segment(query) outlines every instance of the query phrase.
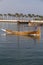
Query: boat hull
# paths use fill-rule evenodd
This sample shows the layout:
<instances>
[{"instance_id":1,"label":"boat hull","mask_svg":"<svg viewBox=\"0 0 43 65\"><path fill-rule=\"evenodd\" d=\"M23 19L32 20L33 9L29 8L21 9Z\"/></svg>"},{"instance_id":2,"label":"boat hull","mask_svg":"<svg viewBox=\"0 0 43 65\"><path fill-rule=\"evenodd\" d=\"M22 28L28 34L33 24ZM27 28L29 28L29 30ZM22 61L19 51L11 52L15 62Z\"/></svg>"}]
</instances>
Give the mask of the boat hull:
<instances>
[{"instance_id":1,"label":"boat hull","mask_svg":"<svg viewBox=\"0 0 43 65\"><path fill-rule=\"evenodd\" d=\"M40 34L40 30L39 29L36 31L14 31L6 29L2 29L6 34L13 35L20 35L31 36L39 36Z\"/></svg>"}]
</instances>

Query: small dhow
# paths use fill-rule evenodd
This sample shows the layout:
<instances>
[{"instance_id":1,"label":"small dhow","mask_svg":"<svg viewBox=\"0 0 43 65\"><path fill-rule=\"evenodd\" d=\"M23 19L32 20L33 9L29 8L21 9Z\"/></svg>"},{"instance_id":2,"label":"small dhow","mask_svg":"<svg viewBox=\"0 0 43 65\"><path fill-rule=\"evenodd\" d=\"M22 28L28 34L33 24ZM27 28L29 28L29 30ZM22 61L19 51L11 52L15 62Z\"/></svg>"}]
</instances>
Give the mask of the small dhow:
<instances>
[{"instance_id":1,"label":"small dhow","mask_svg":"<svg viewBox=\"0 0 43 65\"><path fill-rule=\"evenodd\" d=\"M3 31L7 34L10 35L19 35L30 36L40 36L40 28L37 29L39 30L33 31L13 31L9 29L0 29Z\"/></svg>"}]
</instances>

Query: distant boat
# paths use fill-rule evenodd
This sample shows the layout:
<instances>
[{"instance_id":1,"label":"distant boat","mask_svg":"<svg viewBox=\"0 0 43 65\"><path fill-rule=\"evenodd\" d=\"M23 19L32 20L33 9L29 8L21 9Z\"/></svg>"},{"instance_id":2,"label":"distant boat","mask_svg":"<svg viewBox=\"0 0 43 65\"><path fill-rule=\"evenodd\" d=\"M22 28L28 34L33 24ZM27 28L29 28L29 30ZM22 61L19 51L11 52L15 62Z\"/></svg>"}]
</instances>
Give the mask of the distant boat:
<instances>
[{"instance_id":1,"label":"distant boat","mask_svg":"<svg viewBox=\"0 0 43 65\"><path fill-rule=\"evenodd\" d=\"M7 34L12 35L19 35L30 36L40 36L40 29L39 29L36 31L14 31L7 29L0 29L3 31Z\"/></svg>"}]
</instances>

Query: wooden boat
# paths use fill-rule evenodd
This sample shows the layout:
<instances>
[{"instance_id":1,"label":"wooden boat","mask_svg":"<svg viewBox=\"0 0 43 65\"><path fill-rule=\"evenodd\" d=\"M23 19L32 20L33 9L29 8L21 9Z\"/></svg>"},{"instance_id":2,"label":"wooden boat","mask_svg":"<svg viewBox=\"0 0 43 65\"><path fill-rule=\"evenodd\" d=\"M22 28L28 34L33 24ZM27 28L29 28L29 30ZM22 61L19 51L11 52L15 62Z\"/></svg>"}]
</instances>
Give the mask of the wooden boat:
<instances>
[{"instance_id":1,"label":"wooden boat","mask_svg":"<svg viewBox=\"0 0 43 65\"><path fill-rule=\"evenodd\" d=\"M12 35L19 35L30 36L39 36L40 34L40 29L39 29L36 31L14 31L7 29L0 29L3 31L7 34Z\"/></svg>"}]
</instances>

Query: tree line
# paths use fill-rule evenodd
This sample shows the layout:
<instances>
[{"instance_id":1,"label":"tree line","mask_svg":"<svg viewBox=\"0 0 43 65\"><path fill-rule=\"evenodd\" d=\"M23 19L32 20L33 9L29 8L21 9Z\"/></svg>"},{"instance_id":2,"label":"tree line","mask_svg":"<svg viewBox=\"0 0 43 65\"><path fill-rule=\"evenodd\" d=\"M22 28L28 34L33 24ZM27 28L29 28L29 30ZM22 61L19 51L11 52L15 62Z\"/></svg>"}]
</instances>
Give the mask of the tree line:
<instances>
[{"instance_id":1,"label":"tree line","mask_svg":"<svg viewBox=\"0 0 43 65\"><path fill-rule=\"evenodd\" d=\"M43 20L43 16L41 15L29 14L18 13L12 14L13 13L10 13L6 14L0 14L0 19L27 19L32 20L30 19L37 20Z\"/></svg>"}]
</instances>

